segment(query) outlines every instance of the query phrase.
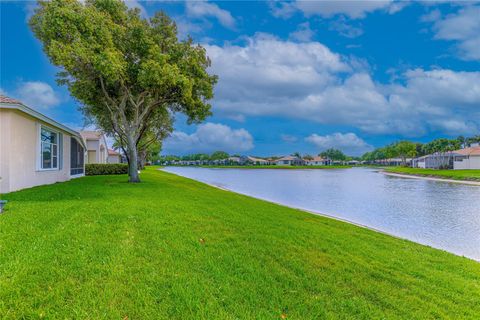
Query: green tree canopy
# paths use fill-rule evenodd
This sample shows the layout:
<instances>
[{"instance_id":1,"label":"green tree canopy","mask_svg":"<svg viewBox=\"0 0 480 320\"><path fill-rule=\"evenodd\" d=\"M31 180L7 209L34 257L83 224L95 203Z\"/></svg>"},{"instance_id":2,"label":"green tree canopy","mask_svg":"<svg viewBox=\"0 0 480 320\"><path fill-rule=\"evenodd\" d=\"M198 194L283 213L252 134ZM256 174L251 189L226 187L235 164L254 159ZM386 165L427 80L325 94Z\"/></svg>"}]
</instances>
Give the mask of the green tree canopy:
<instances>
[{"instance_id":1,"label":"green tree canopy","mask_svg":"<svg viewBox=\"0 0 480 320\"><path fill-rule=\"evenodd\" d=\"M417 153L417 146L415 143L408 141L400 141L393 145L394 146L396 153L402 160L402 165L406 166L407 162L406 159L415 157Z\"/></svg>"},{"instance_id":2,"label":"green tree canopy","mask_svg":"<svg viewBox=\"0 0 480 320\"><path fill-rule=\"evenodd\" d=\"M334 148L330 148L320 153L319 156L326 158L328 158L335 161L345 161L347 158L347 156L340 150Z\"/></svg>"},{"instance_id":3,"label":"green tree canopy","mask_svg":"<svg viewBox=\"0 0 480 320\"><path fill-rule=\"evenodd\" d=\"M441 139L436 139L430 142L423 145L423 150L425 154L430 154L438 152L446 152L456 150L461 148L461 141L454 139L452 140L444 138L439 138Z\"/></svg>"},{"instance_id":4,"label":"green tree canopy","mask_svg":"<svg viewBox=\"0 0 480 320\"><path fill-rule=\"evenodd\" d=\"M221 151L215 151L217 152L213 152L210 156L210 160L219 160L226 159L230 156L229 155L227 152Z\"/></svg>"},{"instance_id":5,"label":"green tree canopy","mask_svg":"<svg viewBox=\"0 0 480 320\"><path fill-rule=\"evenodd\" d=\"M125 150L129 165L130 182L138 182L137 164L139 143L145 142L145 135L157 135L158 131L162 131L166 118L172 120L175 112L185 113L189 122L198 122L204 120L210 113L210 105L206 102L213 97L213 88L217 80L216 76L208 74L207 69L211 64L203 47L193 44L191 39L178 41L176 24L165 14L159 11L150 19L142 19L138 9L130 9L120 0L88 0L83 3L73 0L53 0L41 1L30 21L30 25L35 35L43 44L43 48L52 63L62 69L58 74L58 83L67 85L70 92L82 105L81 110L103 130L115 136Z\"/></svg>"}]
</instances>

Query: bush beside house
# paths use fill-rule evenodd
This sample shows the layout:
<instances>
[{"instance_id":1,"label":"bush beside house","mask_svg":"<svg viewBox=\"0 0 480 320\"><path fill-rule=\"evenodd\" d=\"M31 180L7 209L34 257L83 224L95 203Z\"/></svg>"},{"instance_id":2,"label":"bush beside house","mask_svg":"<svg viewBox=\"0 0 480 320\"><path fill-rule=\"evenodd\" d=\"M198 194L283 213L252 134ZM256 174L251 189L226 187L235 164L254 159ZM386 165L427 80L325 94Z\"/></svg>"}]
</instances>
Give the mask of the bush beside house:
<instances>
[{"instance_id":1,"label":"bush beside house","mask_svg":"<svg viewBox=\"0 0 480 320\"><path fill-rule=\"evenodd\" d=\"M85 165L85 169L86 175L108 175L127 174L128 172L128 165L126 164L121 164L115 163L117 164L87 164Z\"/></svg>"}]
</instances>

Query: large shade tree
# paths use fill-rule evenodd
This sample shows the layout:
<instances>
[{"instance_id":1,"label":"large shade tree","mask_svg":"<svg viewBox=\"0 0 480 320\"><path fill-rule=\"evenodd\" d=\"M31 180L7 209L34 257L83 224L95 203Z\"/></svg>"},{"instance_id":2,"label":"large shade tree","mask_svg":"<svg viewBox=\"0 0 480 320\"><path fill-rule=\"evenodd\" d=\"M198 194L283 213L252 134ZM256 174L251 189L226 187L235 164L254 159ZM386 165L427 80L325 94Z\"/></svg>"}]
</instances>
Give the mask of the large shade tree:
<instances>
[{"instance_id":1,"label":"large shade tree","mask_svg":"<svg viewBox=\"0 0 480 320\"><path fill-rule=\"evenodd\" d=\"M176 24L165 13L157 12L151 19L142 19L139 9L130 9L120 0L87 0L83 2L72 0L41 1L30 21L30 25L35 35L43 44L44 50L52 63L62 69L58 74L58 83L67 85L72 96L82 104L81 110L103 130L115 136L125 150L129 165L129 181L139 182L138 167L138 148L146 148L145 144L163 130L166 117L173 122L173 115L177 112L185 113L190 123L203 121L210 113L210 106L207 101L213 97L213 88L217 80L216 76L207 73L210 61L204 48L199 45L194 45L191 39L178 41Z\"/></svg>"}]
</instances>

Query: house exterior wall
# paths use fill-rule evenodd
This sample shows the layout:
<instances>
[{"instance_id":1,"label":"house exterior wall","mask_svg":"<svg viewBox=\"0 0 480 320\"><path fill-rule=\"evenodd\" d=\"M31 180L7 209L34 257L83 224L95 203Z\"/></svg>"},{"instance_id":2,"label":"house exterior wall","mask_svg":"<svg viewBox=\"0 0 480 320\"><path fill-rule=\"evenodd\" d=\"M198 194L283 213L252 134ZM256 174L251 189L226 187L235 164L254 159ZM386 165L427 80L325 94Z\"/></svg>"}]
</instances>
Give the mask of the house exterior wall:
<instances>
[{"instance_id":1,"label":"house exterior wall","mask_svg":"<svg viewBox=\"0 0 480 320\"><path fill-rule=\"evenodd\" d=\"M107 157L108 159L107 150L107 146L103 143L103 139L93 140L87 139L86 142L87 147L88 155L87 163L91 164L95 163L99 163L103 164L107 163Z\"/></svg>"},{"instance_id":2,"label":"house exterior wall","mask_svg":"<svg viewBox=\"0 0 480 320\"><path fill-rule=\"evenodd\" d=\"M480 169L480 155L470 155L467 159L463 159L463 161L454 161L454 168L455 170L468 169Z\"/></svg>"},{"instance_id":3,"label":"house exterior wall","mask_svg":"<svg viewBox=\"0 0 480 320\"><path fill-rule=\"evenodd\" d=\"M319 161L309 160L305 162L305 165L311 166L326 165L327 165L327 161Z\"/></svg>"},{"instance_id":4,"label":"house exterior wall","mask_svg":"<svg viewBox=\"0 0 480 320\"><path fill-rule=\"evenodd\" d=\"M86 142L87 146L87 150L90 151L96 151L98 152L100 148L100 144L98 140L87 140Z\"/></svg>"},{"instance_id":5,"label":"house exterior wall","mask_svg":"<svg viewBox=\"0 0 480 320\"><path fill-rule=\"evenodd\" d=\"M21 189L40 185L51 184L57 182L66 181L70 179L70 134L21 112L9 109L0 109L0 193L5 193ZM38 162L40 157L39 146L39 125L45 125L45 126L62 133L63 151L61 155L62 159L62 168L50 170L38 170Z\"/></svg>"},{"instance_id":6,"label":"house exterior wall","mask_svg":"<svg viewBox=\"0 0 480 320\"><path fill-rule=\"evenodd\" d=\"M91 164L95 163L99 163L97 161L97 152L94 150L88 150L87 155L88 153L87 162L87 163Z\"/></svg>"},{"instance_id":7,"label":"house exterior wall","mask_svg":"<svg viewBox=\"0 0 480 320\"><path fill-rule=\"evenodd\" d=\"M107 159L107 163L115 164L116 163L121 163L120 159L120 155L109 155Z\"/></svg>"}]
</instances>

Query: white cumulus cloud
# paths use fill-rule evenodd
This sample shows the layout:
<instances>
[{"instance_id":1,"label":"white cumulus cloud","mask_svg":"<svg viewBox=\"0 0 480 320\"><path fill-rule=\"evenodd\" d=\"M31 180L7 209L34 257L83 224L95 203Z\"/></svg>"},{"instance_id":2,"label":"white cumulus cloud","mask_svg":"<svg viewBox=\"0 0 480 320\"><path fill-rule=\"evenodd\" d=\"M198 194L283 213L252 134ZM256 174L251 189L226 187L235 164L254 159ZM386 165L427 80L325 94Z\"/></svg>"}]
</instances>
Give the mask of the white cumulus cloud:
<instances>
[{"instance_id":1,"label":"white cumulus cloud","mask_svg":"<svg viewBox=\"0 0 480 320\"><path fill-rule=\"evenodd\" d=\"M354 19L359 19L364 18L368 13L380 10L393 14L401 10L407 3L390 0L376 0L372 1L358 0L348 0L336 1L332 0L306 1L298 0L300 1L271 3L272 14L277 17L287 18L291 16L297 11L301 11L304 15L308 17L316 15L320 16L324 18L329 18L338 15L344 15Z\"/></svg>"},{"instance_id":2,"label":"white cumulus cloud","mask_svg":"<svg viewBox=\"0 0 480 320\"><path fill-rule=\"evenodd\" d=\"M322 136L317 134L313 134L305 138L306 141L313 144L321 151L325 150L329 148L335 148L340 150L349 155L360 155L364 153L373 149L374 148L359 137L354 133L334 133L332 134Z\"/></svg>"},{"instance_id":3,"label":"white cumulus cloud","mask_svg":"<svg viewBox=\"0 0 480 320\"><path fill-rule=\"evenodd\" d=\"M206 1L187 1L185 5L186 5L186 12L187 16L194 18L201 18L212 17L218 20L219 23L225 27L231 29L235 29L236 22L234 18L229 11L222 9L217 5Z\"/></svg>"},{"instance_id":4,"label":"white cumulus cloud","mask_svg":"<svg viewBox=\"0 0 480 320\"><path fill-rule=\"evenodd\" d=\"M173 132L171 136L165 140L163 147L164 153L184 154L195 153L208 153L220 150L233 153L236 152L242 152L250 150L254 147L253 138L247 130L243 129L233 129L228 126L222 124L206 122L208 123L199 125L194 133L188 134L184 132L178 131Z\"/></svg>"},{"instance_id":5,"label":"white cumulus cloud","mask_svg":"<svg viewBox=\"0 0 480 320\"><path fill-rule=\"evenodd\" d=\"M309 21L304 23L300 24L297 30L293 32L288 36L293 39L302 42L307 42L311 40L315 33L314 32L310 27Z\"/></svg>"},{"instance_id":6,"label":"white cumulus cloud","mask_svg":"<svg viewBox=\"0 0 480 320\"><path fill-rule=\"evenodd\" d=\"M323 124L353 126L365 132L376 134L401 134L411 137L419 136L432 131L450 134L474 134L476 129L480 128L480 119L478 105L480 105L480 72L466 72L443 69L426 70L420 69L408 70L393 81L386 83L380 83L373 80L368 67L364 67L356 58L341 56L319 42L295 42L282 40L266 34L259 34L247 39L244 45L205 45L212 60L212 72L220 76L215 92L214 111L232 118L246 116L275 116L308 120ZM455 120L455 125L446 123Z\"/></svg>"},{"instance_id":7,"label":"white cumulus cloud","mask_svg":"<svg viewBox=\"0 0 480 320\"><path fill-rule=\"evenodd\" d=\"M349 66L342 61L340 55L333 53L325 46L317 42L301 43L280 40L272 36L264 34L258 34L252 38L248 38L246 46L230 45L221 46L211 45L205 46L212 61L212 71L220 76L220 81L217 87L217 97L228 104L224 104L224 108L228 108L230 104L239 102L264 98L276 100L281 97L294 97L303 96L316 88L324 86L336 80L332 76L333 72L349 71Z\"/></svg>"},{"instance_id":8,"label":"white cumulus cloud","mask_svg":"<svg viewBox=\"0 0 480 320\"><path fill-rule=\"evenodd\" d=\"M435 34L434 38L440 40L456 41L459 56L463 59L468 60L480 60L480 6L466 6L460 8L457 13L441 17L440 11L436 10L423 17L423 21L433 21L433 30Z\"/></svg>"},{"instance_id":9,"label":"white cumulus cloud","mask_svg":"<svg viewBox=\"0 0 480 320\"><path fill-rule=\"evenodd\" d=\"M46 109L57 105L60 103L60 99L53 89L50 85L44 82L36 81L28 81L26 82L21 82L18 87L14 95L17 98L27 105L33 107Z\"/></svg>"}]
</instances>

